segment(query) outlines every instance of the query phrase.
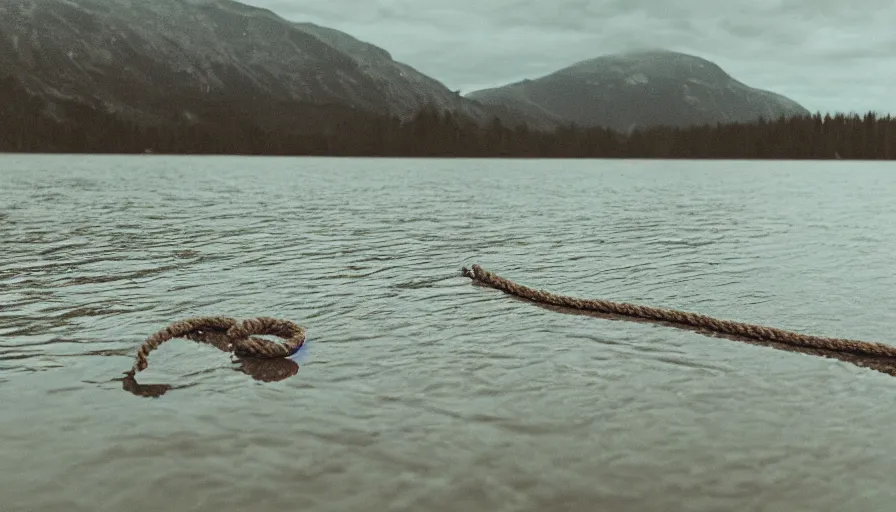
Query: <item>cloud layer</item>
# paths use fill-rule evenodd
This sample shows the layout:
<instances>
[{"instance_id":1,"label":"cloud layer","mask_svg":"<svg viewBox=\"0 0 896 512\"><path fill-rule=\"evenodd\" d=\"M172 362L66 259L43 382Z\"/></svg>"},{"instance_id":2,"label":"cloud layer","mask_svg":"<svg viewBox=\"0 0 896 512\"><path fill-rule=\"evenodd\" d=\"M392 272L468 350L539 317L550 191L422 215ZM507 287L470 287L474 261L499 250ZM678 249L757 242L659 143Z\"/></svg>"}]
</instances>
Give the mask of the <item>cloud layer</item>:
<instances>
[{"instance_id":1,"label":"cloud layer","mask_svg":"<svg viewBox=\"0 0 896 512\"><path fill-rule=\"evenodd\" d=\"M313 22L343 31L387 50L396 58L445 83L448 87L465 92L547 74L578 61L620 51L642 48L662 48L694 54L714 62L745 84L784 94L812 111L843 112L872 110L896 114L896 96L889 84L896 83L896 18L896 3L891 0L727 0L723 2L707 0L556 0L552 2L529 0L383 0L368 3L355 0L244 0L250 4L269 9L290 20Z\"/></svg>"}]
</instances>

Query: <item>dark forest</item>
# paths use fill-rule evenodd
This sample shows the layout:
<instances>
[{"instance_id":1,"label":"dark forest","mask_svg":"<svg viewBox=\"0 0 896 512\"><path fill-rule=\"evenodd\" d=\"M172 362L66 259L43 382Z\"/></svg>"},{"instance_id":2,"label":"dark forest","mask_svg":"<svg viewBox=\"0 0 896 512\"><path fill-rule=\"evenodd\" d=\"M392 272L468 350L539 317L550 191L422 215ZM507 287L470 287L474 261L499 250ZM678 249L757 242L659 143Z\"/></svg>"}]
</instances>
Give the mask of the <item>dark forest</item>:
<instances>
[{"instance_id":1,"label":"dark forest","mask_svg":"<svg viewBox=\"0 0 896 512\"><path fill-rule=\"evenodd\" d=\"M427 108L406 121L359 112L341 106L282 104L253 105L227 98L214 102L186 98L172 102L171 112L181 112L177 104L194 112L200 121L190 122L174 115L170 121L151 124L140 123L75 102L56 101L50 110L44 100L30 95L12 79L0 79L0 152L212 154L421 157L604 158L773 159L893 159L896 154L896 118L866 115L816 115L743 124L725 124L687 128L649 128L622 134L603 129L567 126L548 133L504 125L496 119L485 125Z\"/></svg>"}]
</instances>

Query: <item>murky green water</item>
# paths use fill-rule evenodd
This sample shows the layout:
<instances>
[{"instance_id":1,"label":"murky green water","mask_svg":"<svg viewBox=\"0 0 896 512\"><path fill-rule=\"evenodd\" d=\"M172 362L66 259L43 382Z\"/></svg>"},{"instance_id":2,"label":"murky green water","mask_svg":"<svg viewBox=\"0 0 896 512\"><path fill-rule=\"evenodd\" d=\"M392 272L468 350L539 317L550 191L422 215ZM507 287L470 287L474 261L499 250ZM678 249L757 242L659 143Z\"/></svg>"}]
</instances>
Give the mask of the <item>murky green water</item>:
<instances>
[{"instance_id":1,"label":"murky green water","mask_svg":"<svg viewBox=\"0 0 896 512\"><path fill-rule=\"evenodd\" d=\"M460 266L477 263L505 277L563 294L643 303L819 334L896 343L896 200L896 175L889 164L857 163L369 160L129 157L2 156L0 174L0 511L23 511L451 511L889 510L896 495L896 408L896 379L843 362L770 349L661 326L556 313L474 285L459 275ZM173 386L159 398L136 397L120 379L145 336L180 318L220 314L242 318L261 315L289 318L308 327L309 343L276 383L255 379L269 369L243 366L211 346L175 339L153 353L138 383Z\"/></svg>"}]
</instances>

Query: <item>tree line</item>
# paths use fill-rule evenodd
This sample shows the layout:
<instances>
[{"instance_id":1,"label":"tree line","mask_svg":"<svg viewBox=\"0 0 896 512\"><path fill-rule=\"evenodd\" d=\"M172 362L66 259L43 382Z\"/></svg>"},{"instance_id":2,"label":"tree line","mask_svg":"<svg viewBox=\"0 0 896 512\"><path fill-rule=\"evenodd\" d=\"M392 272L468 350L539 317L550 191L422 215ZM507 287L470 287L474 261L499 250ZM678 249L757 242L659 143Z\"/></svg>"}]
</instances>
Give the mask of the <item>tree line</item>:
<instances>
[{"instance_id":1,"label":"tree line","mask_svg":"<svg viewBox=\"0 0 896 512\"><path fill-rule=\"evenodd\" d=\"M768 159L893 159L896 155L896 118L864 114L811 115L745 123L732 123L681 128L655 127L620 133L606 129L566 125L549 132L532 130L522 126L506 126L497 118L486 124L428 107L409 120L381 116L337 105L285 104L281 105L259 104L227 98L211 101L192 98L172 98L170 119L140 121L94 108L78 102L59 100L51 104L30 94L10 77L0 79L0 152L214 154L414 157L613 158ZM188 118L180 114L187 110L194 114Z\"/></svg>"}]
</instances>

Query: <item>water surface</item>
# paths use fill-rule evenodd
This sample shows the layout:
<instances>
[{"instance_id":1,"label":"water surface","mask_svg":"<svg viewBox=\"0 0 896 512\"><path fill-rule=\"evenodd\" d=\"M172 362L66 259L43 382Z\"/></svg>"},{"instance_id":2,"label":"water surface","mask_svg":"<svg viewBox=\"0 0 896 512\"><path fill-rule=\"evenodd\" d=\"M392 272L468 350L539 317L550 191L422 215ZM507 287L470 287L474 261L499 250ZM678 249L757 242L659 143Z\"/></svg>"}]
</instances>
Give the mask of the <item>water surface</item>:
<instances>
[{"instance_id":1,"label":"water surface","mask_svg":"<svg viewBox=\"0 0 896 512\"><path fill-rule=\"evenodd\" d=\"M569 295L642 303L817 334L895 343L896 175L887 163L405 160L7 155L0 158L0 427L0 511L315 511L402 510L454 511L885 510L896 497L895 379L845 362L776 350L662 326L558 313L473 285L458 272L472 262L518 282ZM276 316L306 325L310 344L283 368L246 367L213 346L173 339L151 355L149 369L137 375L138 385L165 384L172 388L130 388L121 378L143 338L175 320L198 315ZM127 391L168 389L155 399Z\"/></svg>"}]
</instances>

